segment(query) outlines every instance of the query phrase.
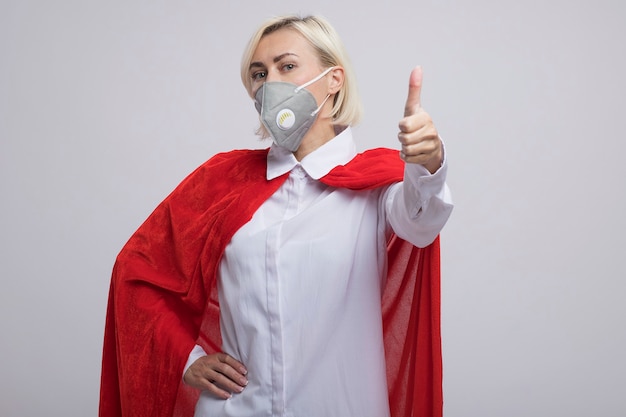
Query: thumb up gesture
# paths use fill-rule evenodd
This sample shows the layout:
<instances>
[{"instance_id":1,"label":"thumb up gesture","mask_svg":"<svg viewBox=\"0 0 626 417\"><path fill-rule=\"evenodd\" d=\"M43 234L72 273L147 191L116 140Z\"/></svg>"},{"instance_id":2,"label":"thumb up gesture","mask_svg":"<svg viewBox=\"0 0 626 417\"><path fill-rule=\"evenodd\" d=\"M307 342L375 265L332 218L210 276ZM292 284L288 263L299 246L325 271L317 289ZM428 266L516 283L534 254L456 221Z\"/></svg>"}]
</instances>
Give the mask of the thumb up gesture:
<instances>
[{"instance_id":1,"label":"thumb up gesture","mask_svg":"<svg viewBox=\"0 0 626 417\"><path fill-rule=\"evenodd\" d=\"M422 83L422 69L419 65L411 73L409 83L409 90L407 100L405 106L404 116L399 123L399 131L398 138L401 144L401 149L400 156L407 163L414 163L423 165L430 173L434 173L441 166L443 155L442 144L437 131L431 118L422 108L420 98Z\"/></svg>"}]
</instances>

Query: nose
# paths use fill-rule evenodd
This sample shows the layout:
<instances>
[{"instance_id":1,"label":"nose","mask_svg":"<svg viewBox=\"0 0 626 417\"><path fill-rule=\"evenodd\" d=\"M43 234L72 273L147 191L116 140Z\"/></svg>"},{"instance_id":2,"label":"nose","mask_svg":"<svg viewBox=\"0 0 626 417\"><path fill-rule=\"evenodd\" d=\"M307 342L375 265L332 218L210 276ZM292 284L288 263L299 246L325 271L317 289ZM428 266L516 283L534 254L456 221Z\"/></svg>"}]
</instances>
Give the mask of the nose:
<instances>
[{"instance_id":1,"label":"nose","mask_svg":"<svg viewBox=\"0 0 626 417\"><path fill-rule=\"evenodd\" d=\"M268 69L266 73L265 82L272 81L279 81L279 77L280 75L278 71L272 69Z\"/></svg>"}]
</instances>

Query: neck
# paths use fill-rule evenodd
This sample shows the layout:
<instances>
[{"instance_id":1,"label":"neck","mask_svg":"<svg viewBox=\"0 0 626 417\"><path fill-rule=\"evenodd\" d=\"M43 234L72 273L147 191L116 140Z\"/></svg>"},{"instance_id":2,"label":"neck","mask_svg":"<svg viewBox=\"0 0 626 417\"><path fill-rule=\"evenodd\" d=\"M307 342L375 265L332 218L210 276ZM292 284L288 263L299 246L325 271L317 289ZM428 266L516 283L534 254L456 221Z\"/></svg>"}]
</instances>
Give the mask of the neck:
<instances>
[{"instance_id":1,"label":"neck","mask_svg":"<svg viewBox=\"0 0 626 417\"><path fill-rule=\"evenodd\" d=\"M298 161L301 161L303 158L334 138L336 135L334 126L329 119L318 119L303 139L298 149L294 153L294 155Z\"/></svg>"}]
</instances>

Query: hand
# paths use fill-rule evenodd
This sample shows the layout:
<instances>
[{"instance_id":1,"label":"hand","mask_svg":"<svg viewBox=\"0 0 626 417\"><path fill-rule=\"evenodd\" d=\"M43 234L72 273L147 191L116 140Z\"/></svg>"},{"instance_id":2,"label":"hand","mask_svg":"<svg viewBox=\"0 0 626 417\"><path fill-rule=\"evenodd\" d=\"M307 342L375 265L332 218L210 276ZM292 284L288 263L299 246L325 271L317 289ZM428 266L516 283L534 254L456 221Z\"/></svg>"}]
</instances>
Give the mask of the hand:
<instances>
[{"instance_id":1,"label":"hand","mask_svg":"<svg viewBox=\"0 0 626 417\"><path fill-rule=\"evenodd\" d=\"M183 377L184 382L188 385L198 389L205 390L213 393L223 399L227 399L231 397L233 392L240 393L248 383L246 376L247 372L245 366L235 359L224 353L217 353L199 358L188 368Z\"/></svg>"},{"instance_id":2,"label":"hand","mask_svg":"<svg viewBox=\"0 0 626 417\"><path fill-rule=\"evenodd\" d=\"M404 113L404 117L399 123L400 132L398 138L402 145L400 156L405 162L421 164L432 173L436 172L442 164L443 153L442 144L437 131L431 118L421 107L422 68L418 66L411 72L409 84L409 90Z\"/></svg>"}]
</instances>

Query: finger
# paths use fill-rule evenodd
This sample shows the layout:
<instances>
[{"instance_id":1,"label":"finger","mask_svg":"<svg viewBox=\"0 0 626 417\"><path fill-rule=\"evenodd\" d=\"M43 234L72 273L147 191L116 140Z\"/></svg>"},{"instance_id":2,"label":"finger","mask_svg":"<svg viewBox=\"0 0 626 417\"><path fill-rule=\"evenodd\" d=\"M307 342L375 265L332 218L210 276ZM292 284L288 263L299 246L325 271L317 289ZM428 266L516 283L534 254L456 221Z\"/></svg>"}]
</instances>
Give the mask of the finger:
<instances>
[{"instance_id":1,"label":"finger","mask_svg":"<svg viewBox=\"0 0 626 417\"><path fill-rule=\"evenodd\" d=\"M413 157L424 156L428 157L433 155L439 152L439 148L437 142L433 140L426 140L421 142L402 145L401 149L404 156L409 157Z\"/></svg>"},{"instance_id":2,"label":"finger","mask_svg":"<svg viewBox=\"0 0 626 417\"><path fill-rule=\"evenodd\" d=\"M416 144L408 145L403 145L400 154L400 156L405 162L423 165L431 174L435 173L441 166L443 157L441 144L440 141L426 141Z\"/></svg>"},{"instance_id":3,"label":"finger","mask_svg":"<svg viewBox=\"0 0 626 417\"><path fill-rule=\"evenodd\" d=\"M223 389L219 386L218 385L215 380L207 380L205 385L203 389L214 394L218 397L224 399L228 399L232 397L232 391L228 391Z\"/></svg>"},{"instance_id":4,"label":"finger","mask_svg":"<svg viewBox=\"0 0 626 417\"><path fill-rule=\"evenodd\" d=\"M231 356L226 354L221 354L223 355L218 356L221 362L228 364L230 366L236 370L242 375L246 375L247 374L247 370L245 366L240 362Z\"/></svg>"},{"instance_id":5,"label":"finger","mask_svg":"<svg viewBox=\"0 0 626 417\"><path fill-rule=\"evenodd\" d=\"M221 381L225 381L224 377L229 381L231 381L239 387L244 387L248 384L248 380L245 375L238 370L227 363L221 363L214 366L212 370L218 376L212 375L213 379ZM228 387L233 388L232 384L223 384L224 386L228 385Z\"/></svg>"},{"instance_id":6,"label":"finger","mask_svg":"<svg viewBox=\"0 0 626 417\"><path fill-rule=\"evenodd\" d=\"M230 398L232 392L242 392L244 388L248 383L247 378L238 370L242 369L247 373L244 366L240 362L225 354L221 353L202 357L196 360L185 373L184 378L185 383L196 388L209 391L224 399Z\"/></svg>"},{"instance_id":7,"label":"finger","mask_svg":"<svg viewBox=\"0 0 626 417\"><path fill-rule=\"evenodd\" d=\"M247 379L244 383L239 383L234 381L229 377L219 372L216 372L207 380L208 384L207 389L215 393L223 398L229 398L231 395L231 393L241 393L244 389L247 384Z\"/></svg>"},{"instance_id":8,"label":"finger","mask_svg":"<svg viewBox=\"0 0 626 417\"><path fill-rule=\"evenodd\" d=\"M406 117L414 114L418 112L421 108L421 93L423 73L421 66L416 66L412 71L410 75L409 84L409 88L407 100L405 106L404 116Z\"/></svg>"},{"instance_id":9,"label":"finger","mask_svg":"<svg viewBox=\"0 0 626 417\"><path fill-rule=\"evenodd\" d=\"M433 124L432 120L429 114L424 111L420 109L418 113L410 116L404 117L399 121L398 127L401 133L412 133L420 130Z\"/></svg>"},{"instance_id":10,"label":"finger","mask_svg":"<svg viewBox=\"0 0 626 417\"><path fill-rule=\"evenodd\" d=\"M431 140L437 138L438 134L433 122L428 114L422 111L418 114L411 117L403 118L399 124L400 131L398 134L398 140L404 145L415 143L418 143L425 140Z\"/></svg>"}]
</instances>

